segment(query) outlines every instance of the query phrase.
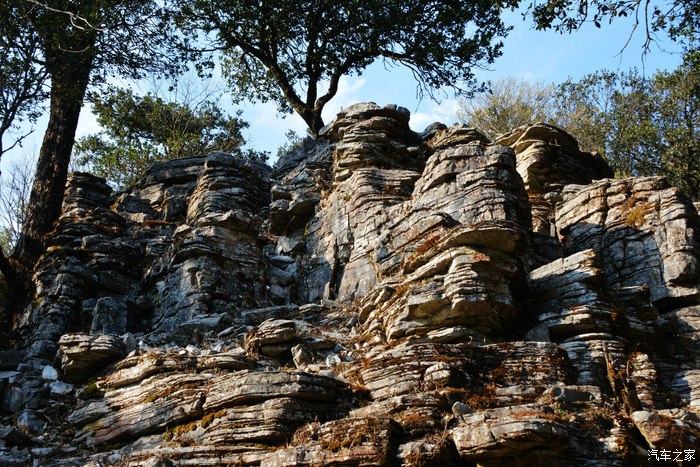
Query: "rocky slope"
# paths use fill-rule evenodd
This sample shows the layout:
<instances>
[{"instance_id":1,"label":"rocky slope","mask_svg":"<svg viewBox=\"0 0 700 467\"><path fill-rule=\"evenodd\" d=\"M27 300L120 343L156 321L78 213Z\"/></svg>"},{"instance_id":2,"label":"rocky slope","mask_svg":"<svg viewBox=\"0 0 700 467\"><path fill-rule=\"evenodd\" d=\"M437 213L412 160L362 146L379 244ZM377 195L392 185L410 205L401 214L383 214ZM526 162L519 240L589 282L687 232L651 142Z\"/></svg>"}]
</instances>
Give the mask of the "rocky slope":
<instances>
[{"instance_id":1,"label":"rocky slope","mask_svg":"<svg viewBox=\"0 0 700 467\"><path fill-rule=\"evenodd\" d=\"M316 142L307 141L270 167L215 154L155 164L130 191L114 194L102 179L78 172L70 177L62 215L35 270L36 298L15 324L21 343L0 352L0 465L233 465L278 466L343 465L626 465L647 461L650 449L674 451L687 458L700 443L700 217L690 200L660 177L615 180L604 161L580 150L573 137L544 123L521 127L493 142L472 128L434 124L418 135L408 128L409 112L400 107L358 103L339 114Z\"/></svg>"}]
</instances>

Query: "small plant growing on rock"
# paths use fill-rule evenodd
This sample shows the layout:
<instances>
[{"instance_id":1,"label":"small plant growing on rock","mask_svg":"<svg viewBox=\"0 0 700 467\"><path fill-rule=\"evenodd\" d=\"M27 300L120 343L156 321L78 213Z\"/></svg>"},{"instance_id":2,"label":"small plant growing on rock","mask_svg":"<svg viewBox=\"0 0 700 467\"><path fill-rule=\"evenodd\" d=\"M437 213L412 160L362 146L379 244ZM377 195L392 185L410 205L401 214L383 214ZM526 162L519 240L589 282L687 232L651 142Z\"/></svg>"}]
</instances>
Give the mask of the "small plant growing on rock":
<instances>
[{"instance_id":1,"label":"small plant growing on rock","mask_svg":"<svg viewBox=\"0 0 700 467\"><path fill-rule=\"evenodd\" d=\"M296 430L292 437L291 442L291 446L298 446L306 444L317 439L319 429L321 425L319 421L315 419L315 421L303 426Z\"/></svg>"},{"instance_id":2,"label":"small plant growing on rock","mask_svg":"<svg viewBox=\"0 0 700 467\"><path fill-rule=\"evenodd\" d=\"M622 209L626 217L624 221L625 226L638 229L642 227L646 221L646 217L655 211L655 207L653 204L646 201L639 200L634 196L632 196L623 204Z\"/></svg>"},{"instance_id":3,"label":"small plant growing on rock","mask_svg":"<svg viewBox=\"0 0 700 467\"><path fill-rule=\"evenodd\" d=\"M496 393L496 386L492 383L488 383L471 394L466 399L466 404L477 410L481 410L493 407L495 405Z\"/></svg>"},{"instance_id":4,"label":"small plant growing on rock","mask_svg":"<svg viewBox=\"0 0 700 467\"><path fill-rule=\"evenodd\" d=\"M430 432L440 426L438 414L417 410L407 410L396 415L395 419L402 427L404 431L412 434L425 433Z\"/></svg>"},{"instance_id":5,"label":"small plant growing on rock","mask_svg":"<svg viewBox=\"0 0 700 467\"><path fill-rule=\"evenodd\" d=\"M200 427L202 428L206 428L215 420L222 417L226 414L226 410L223 410L223 409L216 412L208 414L203 417L200 422Z\"/></svg>"},{"instance_id":6,"label":"small plant growing on rock","mask_svg":"<svg viewBox=\"0 0 700 467\"><path fill-rule=\"evenodd\" d=\"M175 440L178 436L182 434L196 429L198 425L198 421L194 421L189 423L174 426L166 430L163 436L163 441L165 442Z\"/></svg>"}]
</instances>

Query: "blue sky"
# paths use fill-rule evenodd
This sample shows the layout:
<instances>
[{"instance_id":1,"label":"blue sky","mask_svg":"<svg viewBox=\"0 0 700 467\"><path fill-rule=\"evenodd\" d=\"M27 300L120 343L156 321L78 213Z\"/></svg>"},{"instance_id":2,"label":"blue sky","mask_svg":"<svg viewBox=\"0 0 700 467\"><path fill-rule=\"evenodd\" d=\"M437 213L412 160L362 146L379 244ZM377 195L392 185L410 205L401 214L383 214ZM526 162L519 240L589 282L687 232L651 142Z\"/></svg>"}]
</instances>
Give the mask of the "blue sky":
<instances>
[{"instance_id":1,"label":"blue sky","mask_svg":"<svg viewBox=\"0 0 700 467\"><path fill-rule=\"evenodd\" d=\"M612 24L603 24L600 29L589 23L576 33L562 35L552 31L534 31L529 21L524 21L519 12L510 12L504 20L515 27L504 41L503 55L487 70L477 70L477 77L484 81L516 76L530 80L559 83L569 78L577 79L601 69L624 70L635 67L649 75L659 69L675 69L683 59L677 45L661 37L648 54L642 56L643 33L637 30L625 49L625 45L632 30L632 21L617 21ZM360 76L345 77L341 83L339 94L324 108L324 120L327 124L341 108L354 103L371 101L381 105L392 103L404 106L411 111L411 128L419 132L435 120L450 125L456 121L457 100L449 98L437 103L427 99L419 100L416 96L416 83L409 70L398 67L386 69L383 63L379 62L371 66ZM251 123L245 135L251 146L275 153L277 147L284 143L286 130L291 128L301 134L306 130L302 119L293 114L282 120L275 114L274 105L243 106L243 117Z\"/></svg>"},{"instance_id":2,"label":"blue sky","mask_svg":"<svg viewBox=\"0 0 700 467\"><path fill-rule=\"evenodd\" d=\"M563 35L550 31L535 31L528 20L523 20L518 11L506 14L505 22L515 27L504 41L503 55L487 70L477 70L477 77L484 81L516 76L530 80L559 83L570 77L576 79L600 69L625 70L635 66L649 75L659 69L674 69L682 59L677 45L661 37L648 54L642 56L642 45L644 38L642 31L637 31L625 49L625 45L632 30L631 19L603 25L599 30L589 23L576 33ZM324 121L328 124L340 109L353 103L373 101L380 105L392 103L404 106L412 112L411 127L418 132L434 121L450 124L456 122L457 101L451 96L437 103L427 99L419 100L416 95L416 83L409 71L400 67L387 68L379 61L371 66L360 76L345 77L341 82L339 93L324 109ZM283 119L277 114L274 104L250 104L237 107L227 105L225 96L221 103L232 110L239 108L243 111L243 117L251 125L244 133L250 147L275 154L278 147L285 143L287 130L291 129L303 135L306 127L300 117L292 114ZM22 148L4 156L0 168L6 168L7 164L38 151L46 122L39 121L35 132ZM99 131L93 115L85 108L82 113L78 137Z\"/></svg>"}]
</instances>

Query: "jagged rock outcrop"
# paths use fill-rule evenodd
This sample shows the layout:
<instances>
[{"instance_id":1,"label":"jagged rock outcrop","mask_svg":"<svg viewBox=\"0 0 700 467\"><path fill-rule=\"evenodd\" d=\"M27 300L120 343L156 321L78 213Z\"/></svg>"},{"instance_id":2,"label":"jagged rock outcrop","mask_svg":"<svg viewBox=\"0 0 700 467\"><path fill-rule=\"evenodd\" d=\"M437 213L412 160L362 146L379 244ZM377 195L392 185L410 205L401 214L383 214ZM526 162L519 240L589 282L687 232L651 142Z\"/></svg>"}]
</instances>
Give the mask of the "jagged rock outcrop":
<instances>
[{"instance_id":1,"label":"jagged rock outcrop","mask_svg":"<svg viewBox=\"0 0 700 467\"><path fill-rule=\"evenodd\" d=\"M408 128L410 113L402 107L359 104L343 110L316 141L306 140L281 158L273 168L218 153L158 163L131 189L115 194L103 180L84 173L70 176L61 217L35 270L36 298L14 324L21 345L0 351L0 465L243 465L266 466L359 465L634 465L647 461L650 449L694 450L700 436L700 247L700 221L695 205L660 177L615 180L602 158L580 150L573 136L543 123L521 127L493 142L473 128L433 124L419 135Z\"/></svg>"},{"instance_id":2,"label":"jagged rock outcrop","mask_svg":"<svg viewBox=\"0 0 700 467\"><path fill-rule=\"evenodd\" d=\"M591 247L606 258L603 266L606 285L610 287L619 287L644 285L649 288L653 304L663 309L677 308L681 303L696 303L700 287L700 268L697 232L700 227L696 213L684 195L676 189L670 187L664 179L656 177L622 180L602 180L584 187L571 185L564 189L562 203L556 215L557 228L561 235L565 252L572 252Z\"/></svg>"},{"instance_id":3,"label":"jagged rock outcrop","mask_svg":"<svg viewBox=\"0 0 700 467\"><path fill-rule=\"evenodd\" d=\"M608 178L613 176L612 170L599 156L581 151L575 138L553 126L541 123L519 127L498 138L496 143L513 148L517 155L517 171L521 176L526 189L532 220L531 240L532 252L530 259L534 267L550 262L563 254L560 242L556 241L557 227L554 221L557 203L561 201L561 192L567 184L587 184L596 179Z\"/></svg>"}]
</instances>

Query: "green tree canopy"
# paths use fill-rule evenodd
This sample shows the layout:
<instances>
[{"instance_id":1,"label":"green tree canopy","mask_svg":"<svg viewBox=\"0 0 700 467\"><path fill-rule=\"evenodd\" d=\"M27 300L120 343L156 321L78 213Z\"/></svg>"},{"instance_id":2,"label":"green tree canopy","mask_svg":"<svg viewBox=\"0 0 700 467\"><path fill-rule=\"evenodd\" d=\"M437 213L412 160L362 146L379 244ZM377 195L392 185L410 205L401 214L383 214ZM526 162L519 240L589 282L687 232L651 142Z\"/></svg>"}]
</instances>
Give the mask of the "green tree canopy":
<instances>
[{"instance_id":1,"label":"green tree canopy","mask_svg":"<svg viewBox=\"0 0 700 467\"><path fill-rule=\"evenodd\" d=\"M661 72L654 77L651 83L651 100L658 103L658 108L653 116L652 124L656 131L656 140L662 149L660 159L663 170L677 185L681 187L695 200L700 200L700 68L687 64L672 72Z\"/></svg>"},{"instance_id":2,"label":"green tree canopy","mask_svg":"<svg viewBox=\"0 0 700 467\"><path fill-rule=\"evenodd\" d=\"M610 116L614 103L614 98L620 78L616 73L605 70L601 70L585 76L578 81L568 80L558 85L556 91L554 100L556 117L552 122L569 132L576 137L582 149L606 156L607 135L611 132Z\"/></svg>"},{"instance_id":3,"label":"green tree canopy","mask_svg":"<svg viewBox=\"0 0 700 467\"><path fill-rule=\"evenodd\" d=\"M0 158L6 152L18 145L31 132L20 129L20 124L24 121L34 122L41 113L40 104L48 95L45 87L47 76L46 70L40 63L41 54L38 35L23 20L21 9L16 4L2 1L0 6Z\"/></svg>"},{"instance_id":4,"label":"green tree canopy","mask_svg":"<svg viewBox=\"0 0 700 467\"><path fill-rule=\"evenodd\" d=\"M447 86L460 91L474 90L477 84L471 68L491 63L501 52L500 37L506 36L507 30L500 18L501 6L516 6L517 1L495 2L484 0L457 1L451 0L276 0L257 2L230 0L179 0L182 30L200 34L183 45L185 49L196 50L196 44L206 43L203 49L223 54L224 73L240 99L276 102L282 112L296 111L304 120L314 136L323 126L321 115L324 106L336 95L341 76L360 72L378 58L410 68L419 83L419 92L433 96L433 90Z\"/></svg>"},{"instance_id":5,"label":"green tree canopy","mask_svg":"<svg viewBox=\"0 0 700 467\"><path fill-rule=\"evenodd\" d=\"M241 131L249 125L236 116L227 116L217 104L207 99L200 102L170 102L152 93L137 97L131 90L112 88L106 93L93 95L93 109L99 123L104 130L100 133L82 138L77 141L75 152L79 164L84 164L94 173L104 177L119 189L135 182L149 165L157 161L202 154L211 151L227 152L237 157L265 160L266 154L240 149L245 143Z\"/></svg>"},{"instance_id":6,"label":"green tree canopy","mask_svg":"<svg viewBox=\"0 0 700 467\"><path fill-rule=\"evenodd\" d=\"M460 99L458 103L459 108L456 114L459 120L482 131L487 136L492 139L519 126L537 121L552 122L555 118L553 101L556 89L555 85L547 85L541 82L532 82L519 78L510 77L490 83L487 91L479 93L470 99Z\"/></svg>"},{"instance_id":7,"label":"green tree canopy","mask_svg":"<svg viewBox=\"0 0 700 467\"><path fill-rule=\"evenodd\" d=\"M588 75L577 81L569 80L555 87L513 79L498 81L491 86L489 93L478 95L472 101L463 101L458 118L480 129L492 137L525 123L542 120L565 129L577 139L582 150L600 152L620 177L652 175L664 175L695 200L700 199L700 69L689 61L672 72L659 72L650 77L643 76L636 70L621 72L599 71Z\"/></svg>"},{"instance_id":8,"label":"green tree canopy","mask_svg":"<svg viewBox=\"0 0 700 467\"><path fill-rule=\"evenodd\" d=\"M608 161L619 176L664 175L694 199L700 199L700 69L687 63L672 72L659 72L650 77L645 77L635 70L616 73L604 71L586 76L577 82L567 81L559 87L556 101L559 108L555 123L576 136L584 149L600 152Z\"/></svg>"}]
</instances>

